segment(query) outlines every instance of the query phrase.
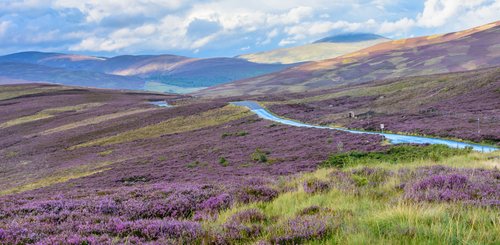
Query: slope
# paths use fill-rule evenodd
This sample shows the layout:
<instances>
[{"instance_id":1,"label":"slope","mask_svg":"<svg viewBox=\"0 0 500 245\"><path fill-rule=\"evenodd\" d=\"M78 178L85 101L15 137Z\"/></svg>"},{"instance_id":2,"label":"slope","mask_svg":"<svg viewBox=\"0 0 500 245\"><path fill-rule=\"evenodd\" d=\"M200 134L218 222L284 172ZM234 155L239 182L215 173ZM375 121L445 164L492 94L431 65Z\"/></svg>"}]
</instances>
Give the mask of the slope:
<instances>
[{"instance_id":1,"label":"slope","mask_svg":"<svg viewBox=\"0 0 500 245\"><path fill-rule=\"evenodd\" d=\"M500 21L460 32L447 34L399 40L379 44L360 51L333 59L306 64L275 73L223 85L200 91L198 95L212 96L279 93L284 92L300 92L326 89L347 84L354 84L381 79L462 71L495 66L500 64L500 46L498 42L500 35Z\"/></svg>"},{"instance_id":2,"label":"slope","mask_svg":"<svg viewBox=\"0 0 500 245\"><path fill-rule=\"evenodd\" d=\"M360 50L390 40L384 37L372 34L343 34L324 38L313 43L300 46L272 50L258 53L241 55L237 57L254 62L263 63L276 63L289 64L302 62L323 60L333 58Z\"/></svg>"},{"instance_id":3,"label":"slope","mask_svg":"<svg viewBox=\"0 0 500 245\"><path fill-rule=\"evenodd\" d=\"M44 82L80 86L102 88L123 89L138 90L143 89L144 83L141 79L134 77L128 77L101 73L89 71L79 71L56 68L40 65L20 63L5 62L0 64L0 83L6 83L12 81L28 83L33 82Z\"/></svg>"}]
</instances>

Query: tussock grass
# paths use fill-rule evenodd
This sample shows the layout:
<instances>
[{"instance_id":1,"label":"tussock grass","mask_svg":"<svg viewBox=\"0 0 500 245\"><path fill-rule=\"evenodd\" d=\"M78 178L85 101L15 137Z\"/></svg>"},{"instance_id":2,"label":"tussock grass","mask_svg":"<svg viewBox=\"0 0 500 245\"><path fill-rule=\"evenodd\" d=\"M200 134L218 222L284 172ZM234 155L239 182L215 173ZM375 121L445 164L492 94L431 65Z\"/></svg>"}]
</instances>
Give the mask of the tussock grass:
<instances>
[{"instance_id":1,"label":"tussock grass","mask_svg":"<svg viewBox=\"0 0 500 245\"><path fill-rule=\"evenodd\" d=\"M86 126L98 124L104 122L122 117L133 115L140 113L148 112L152 111L157 110L156 108L152 108L150 109L141 109L131 110L113 113L95 117L86 119L84 120L67 124L51 129L44 131L40 133L42 135L46 135L50 134L64 131Z\"/></svg>"},{"instance_id":2,"label":"tussock grass","mask_svg":"<svg viewBox=\"0 0 500 245\"><path fill-rule=\"evenodd\" d=\"M38 94L40 93L58 91L68 89L68 87L61 86L41 87L36 87L28 89L27 90L26 85L20 85L18 86L14 85L10 85L8 86L0 86L0 100L5 100L15 98L21 96L34 94Z\"/></svg>"},{"instance_id":3,"label":"tussock grass","mask_svg":"<svg viewBox=\"0 0 500 245\"><path fill-rule=\"evenodd\" d=\"M195 115L177 117L152 125L124 132L116 135L95 140L71 147L70 149L100 145L110 145L134 141L141 139L146 139L160 137L163 135L185 132L212 126L218 125L242 118L251 115L248 109L232 105L228 105L222 108L214 109Z\"/></svg>"},{"instance_id":4,"label":"tussock grass","mask_svg":"<svg viewBox=\"0 0 500 245\"><path fill-rule=\"evenodd\" d=\"M52 108L46 109L39 112L35 114L14 119L0 124L0 128L5 128L21 124L27 123L44 119L52 118L59 113L71 111L81 111L85 110L102 105L102 103L88 103L84 104L81 104L73 106L69 106Z\"/></svg>"},{"instance_id":5,"label":"tussock grass","mask_svg":"<svg viewBox=\"0 0 500 245\"><path fill-rule=\"evenodd\" d=\"M106 162L93 163L59 170L54 172L49 175L36 179L31 182L10 188L2 190L0 190L0 196L5 195L23 192L49 186L54 184L66 182L70 180L84 177L108 170L111 168L107 167L117 161L104 161Z\"/></svg>"},{"instance_id":6,"label":"tussock grass","mask_svg":"<svg viewBox=\"0 0 500 245\"><path fill-rule=\"evenodd\" d=\"M343 191L334 187L330 191L311 194L304 191L302 184L306 180L313 178L327 181L331 172L341 170L330 168L321 168L314 172L300 175L282 184L289 187L295 187L293 191L284 192L271 202L265 202L246 204L239 204L221 213L215 221L204 224L212 229L226 223L231 216L243 210L255 208L263 212L271 221L265 224L264 233L254 241L267 240L275 235L270 228L281 224L292 218L299 216L302 210L309 207L317 207L321 208L320 215L330 217L341 224L323 237L306 241L305 244L500 244L500 217L498 209L463 205L459 203L415 203L402 198L402 191L396 187L399 183L397 176L389 176L382 185L376 187L364 188L351 192ZM493 169L500 164L500 152L496 152L485 154L475 152L465 155L453 156L435 161L431 159L396 163L374 162L369 166L395 171L404 168L414 169L423 166L442 165L452 167ZM362 168L363 165L347 166L340 171L349 171Z\"/></svg>"}]
</instances>

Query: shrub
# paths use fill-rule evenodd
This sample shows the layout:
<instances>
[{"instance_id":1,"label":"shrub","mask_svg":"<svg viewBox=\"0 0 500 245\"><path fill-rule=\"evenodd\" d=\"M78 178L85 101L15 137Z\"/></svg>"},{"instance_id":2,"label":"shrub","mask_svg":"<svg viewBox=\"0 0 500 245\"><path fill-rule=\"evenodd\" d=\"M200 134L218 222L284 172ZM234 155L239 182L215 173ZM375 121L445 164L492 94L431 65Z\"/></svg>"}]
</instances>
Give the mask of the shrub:
<instances>
[{"instance_id":1,"label":"shrub","mask_svg":"<svg viewBox=\"0 0 500 245\"><path fill-rule=\"evenodd\" d=\"M327 218L317 215L311 216L300 216L289 220L282 226L278 226L273 228L272 234L269 240L273 244L301 244L308 240L316 239L320 239L326 235L332 228L331 224L328 222Z\"/></svg>"},{"instance_id":2,"label":"shrub","mask_svg":"<svg viewBox=\"0 0 500 245\"><path fill-rule=\"evenodd\" d=\"M240 131L236 133L236 136L240 136L239 137L248 135L249 133L246 131Z\"/></svg>"},{"instance_id":3,"label":"shrub","mask_svg":"<svg viewBox=\"0 0 500 245\"><path fill-rule=\"evenodd\" d=\"M250 224L248 225L236 222L230 222L224 224L223 228L225 236L227 240L242 240L246 239L253 238L260 236L263 230L261 225L257 224Z\"/></svg>"},{"instance_id":4,"label":"shrub","mask_svg":"<svg viewBox=\"0 0 500 245\"><path fill-rule=\"evenodd\" d=\"M407 162L411 162L419 160L427 160L438 161L456 155L464 155L469 153L473 150L470 148L459 149L451 148L445 145L429 145L425 146L411 145L396 145L383 152L366 152L352 151L330 155L327 160L322 162L320 166L327 167L344 167L349 165L364 164L369 164L375 162L402 163Z\"/></svg>"},{"instance_id":5,"label":"shrub","mask_svg":"<svg viewBox=\"0 0 500 245\"><path fill-rule=\"evenodd\" d=\"M199 166L200 164L200 162L199 161L196 161L189 163L185 166L189 168L194 168Z\"/></svg>"},{"instance_id":6,"label":"shrub","mask_svg":"<svg viewBox=\"0 0 500 245\"><path fill-rule=\"evenodd\" d=\"M258 148L251 154L251 158L253 161L260 162L264 163L268 161L268 157L267 159L268 154L270 154L269 152L261 150L262 149Z\"/></svg>"},{"instance_id":7,"label":"shrub","mask_svg":"<svg viewBox=\"0 0 500 245\"><path fill-rule=\"evenodd\" d=\"M303 209L298 213L300 216L307 215L313 215L317 214L321 211L321 207L320 207L316 205L312 205L314 206L310 206Z\"/></svg>"},{"instance_id":8,"label":"shrub","mask_svg":"<svg viewBox=\"0 0 500 245\"><path fill-rule=\"evenodd\" d=\"M229 163L226 159L227 158L221 157L220 156L219 163L219 164L225 167L226 167L230 164Z\"/></svg>"},{"instance_id":9,"label":"shrub","mask_svg":"<svg viewBox=\"0 0 500 245\"><path fill-rule=\"evenodd\" d=\"M249 209L241 211L232 215L229 219L231 222L244 223L251 223L262 222L266 220L266 215L259 210L254 208L251 209Z\"/></svg>"},{"instance_id":10,"label":"shrub","mask_svg":"<svg viewBox=\"0 0 500 245\"><path fill-rule=\"evenodd\" d=\"M330 186L328 182L322 181L316 178L312 178L304 181L303 184L304 191L307 193L316 193L328 191L330 188Z\"/></svg>"},{"instance_id":11,"label":"shrub","mask_svg":"<svg viewBox=\"0 0 500 245\"><path fill-rule=\"evenodd\" d=\"M423 171L417 176L417 180L411 182L404 187L406 198L416 201L441 202L460 202L473 205L481 206L500 207L500 170L465 170L445 168L441 173L432 173L433 169L428 169L428 171ZM424 174L429 171L432 174Z\"/></svg>"},{"instance_id":12,"label":"shrub","mask_svg":"<svg viewBox=\"0 0 500 245\"><path fill-rule=\"evenodd\" d=\"M247 186L244 186L239 189L236 194L237 196L238 201L245 203L263 201L270 201L277 197L278 195L278 191L270 187L263 185L251 185Z\"/></svg>"},{"instance_id":13,"label":"shrub","mask_svg":"<svg viewBox=\"0 0 500 245\"><path fill-rule=\"evenodd\" d=\"M357 182L355 183L360 183L354 178L358 177L358 180L365 179L366 181L365 185L366 184L371 186L374 187L386 182L391 175L393 175L393 173L389 170L384 169L380 168L376 168L362 167L364 168L352 170L351 172L353 175L353 179Z\"/></svg>"},{"instance_id":14,"label":"shrub","mask_svg":"<svg viewBox=\"0 0 500 245\"><path fill-rule=\"evenodd\" d=\"M215 213L228 208L231 206L233 199L232 201L232 196L226 193L224 193L219 195L212 197L209 198L202 203L200 205L200 209L204 210L210 213Z\"/></svg>"}]
</instances>

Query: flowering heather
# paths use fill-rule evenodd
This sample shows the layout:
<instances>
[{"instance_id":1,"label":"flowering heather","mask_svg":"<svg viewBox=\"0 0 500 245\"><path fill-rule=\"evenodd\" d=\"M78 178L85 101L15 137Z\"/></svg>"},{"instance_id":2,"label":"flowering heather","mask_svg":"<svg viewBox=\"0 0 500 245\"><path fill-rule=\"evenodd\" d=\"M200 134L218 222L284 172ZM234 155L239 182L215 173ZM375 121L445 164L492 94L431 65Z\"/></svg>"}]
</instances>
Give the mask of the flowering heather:
<instances>
[{"instance_id":1,"label":"flowering heather","mask_svg":"<svg viewBox=\"0 0 500 245\"><path fill-rule=\"evenodd\" d=\"M223 226L224 235L225 239L235 241L240 241L246 239L254 238L260 236L262 233L263 229L261 225L257 224L247 224L232 221L225 223Z\"/></svg>"},{"instance_id":2,"label":"flowering heather","mask_svg":"<svg viewBox=\"0 0 500 245\"><path fill-rule=\"evenodd\" d=\"M321 211L321 207L316 205L312 205L314 206L310 206L303 209L299 212L299 215L303 216L304 215L313 215L317 214Z\"/></svg>"},{"instance_id":3,"label":"flowering heather","mask_svg":"<svg viewBox=\"0 0 500 245\"><path fill-rule=\"evenodd\" d=\"M268 96L263 100L285 100L268 106L270 110L278 115L308 123L341 125L351 128L380 131L380 124L384 124L387 131L429 135L465 139L478 142L485 141L500 145L500 102L498 98L500 70L497 66L493 68L460 73L451 73L428 76L423 76L376 81L360 85L328 90L313 91L275 98ZM348 117L348 112L354 112L355 118Z\"/></svg>"},{"instance_id":4,"label":"flowering heather","mask_svg":"<svg viewBox=\"0 0 500 245\"><path fill-rule=\"evenodd\" d=\"M461 169L437 168L429 168L417 171L417 180L411 181L405 185L405 197L412 200L418 201L441 202L459 202L472 205L483 206L500 207L500 171L496 169L492 170L477 169L471 170Z\"/></svg>"},{"instance_id":5,"label":"flowering heather","mask_svg":"<svg viewBox=\"0 0 500 245\"><path fill-rule=\"evenodd\" d=\"M273 234L269 240L273 244L300 244L308 240L315 239L320 239L329 233L333 227L329 218L323 216L315 215L313 216L301 216L287 220L283 226L275 227L272 229L277 229L270 232Z\"/></svg>"},{"instance_id":6,"label":"flowering heather","mask_svg":"<svg viewBox=\"0 0 500 245\"><path fill-rule=\"evenodd\" d=\"M263 201L270 201L278 196L278 191L271 187L270 187L263 185L250 185L248 186L244 186L236 193L236 197L238 201L245 203Z\"/></svg>"},{"instance_id":7,"label":"flowering heather","mask_svg":"<svg viewBox=\"0 0 500 245\"><path fill-rule=\"evenodd\" d=\"M266 216L260 210L253 208L251 209L243 210L239 212L232 215L229 219L231 222L244 223L249 223L262 222L266 220Z\"/></svg>"},{"instance_id":8,"label":"flowering heather","mask_svg":"<svg viewBox=\"0 0 500 245\"><path fill-rule=\"evenodd\" d=\"M207 200L200 204L200 209L210 212L218 212L224 209L225 209L229 208L233 201L232 196L226 193L221 194L207 199Z\"/></svg>"},{"instance_id":9,"label":"flowering heather","mask_svg":"<svg viewBox=\"0 0 500 245\"><path fill-rule=\"evenodd\" d=\"M386 182L393 173L392 171L380 168L376 168L364 167L360 169L355 169L350 172L354 175L355 175L366 178L368 182L367 184L371 186L377 186Z\"/></svg>"},{"instance_id":10,"label":"flowering heather","mask_svg":"<svg viewBox=\"0 0 500 245\"><path fill-rule=\"evenodd\" d=\"M310 193L312 194L327 191L330 189L330 186L328 182L323 181L316 178L312 178L314 179L309 179L304 181L303 184L303 188L306 193Z\"/></svg>"}]
</instances>

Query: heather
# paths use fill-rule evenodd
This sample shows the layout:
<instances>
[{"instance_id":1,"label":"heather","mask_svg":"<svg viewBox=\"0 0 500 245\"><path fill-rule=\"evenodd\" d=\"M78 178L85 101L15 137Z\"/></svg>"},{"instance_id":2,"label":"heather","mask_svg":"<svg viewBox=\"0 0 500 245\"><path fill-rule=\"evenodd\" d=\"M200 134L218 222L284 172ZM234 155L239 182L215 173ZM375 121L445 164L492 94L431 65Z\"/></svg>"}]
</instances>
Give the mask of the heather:
<instances>
[{"instance_id":1,"label":"heather","mask_svg":"<svg viewBox=\"0 0 500 245\"><path fill-rule=\"evenodd\" d=\"M342 169L330 168L323 168L311 173L301 175L276 184L286 191L271 201L238 205L221 213L216 222L205 224L213 229L219 225L223 226L236 220L243 220L248 228L251 224L259 227L257 237L244 239L261 244L392 244L396 243L411 244L433 244L452 243L495 244L500 242L498 235L500 217L498 216L500 187L498 153L487 155L476 153L470 153L436 161L428 160L392 163L373 161L371 166L348 166Z\"/></svg>"},{"instance_id":2,"label":"heather","mask_svg":"<svg viewBox=\"0 0 500 245\"><path fill-rule=\"evenodd\" d=\"M451 242L459 240L475 243L498 243L498 204L500 189L498 153L482 154L476 152L435 160L424 160L392 163L372 161L370 166L355 165L342 168L321 168L313 172L275 179L263 178L246 178L237 182L214 184L145 183L113 188L85 189L75 189L51 195L43 191L27 192L0 198L0 234L7 244L28 243L57 243L80 244L121 243L228 244L257 242L261 244L344 243L388 242L395 238L406 243L418 243ZM449 232L449 227L455 227L453 231Z\"/></svg>"},{"instance_id":3,"label":"heather","mask_svg":"<svg viewBox=\"0 0 500 245\"><path fill-rule=\"evenodd\" d=\"M0 180L0 244L249 244L304 244L389 243L395 239L404 243L498 243L499 152L485 154L435 145L386 145L381 136L350 133L323 129L291 127L263 120L241 108L231 106L224 100L199 100L182 96L86 89L58 89L0 101L1 123L36 114L41 111L65 107L78 108L92 102L100 106L57 112L51 117L13 125L0 131L0 172L3 176ZM164 100L175 106L167 108L158 108L148 102Z\"/></svg>"},{"instance_id":4,"label":"heather","mask_svg":"<svg viewBox=\"0 0 500 245\"><path fill-rule=\"evenodd\" d=\"M500 141L499 116L500 100L498 100L500 85L499 81L500 71L497 66L493 68L463 72L428 75L374 81L357 85L343 86L328 90L322 90L286 95L267 96L260 99L268 102L267 107L274 113L280 116L314 124L331 125L373 131L380 131L380 124L384 124L386 132L391 132L415 135L428 135L496 144ZM348 117L351 111L354 117Z\"/></svg>"}]
</instances>

